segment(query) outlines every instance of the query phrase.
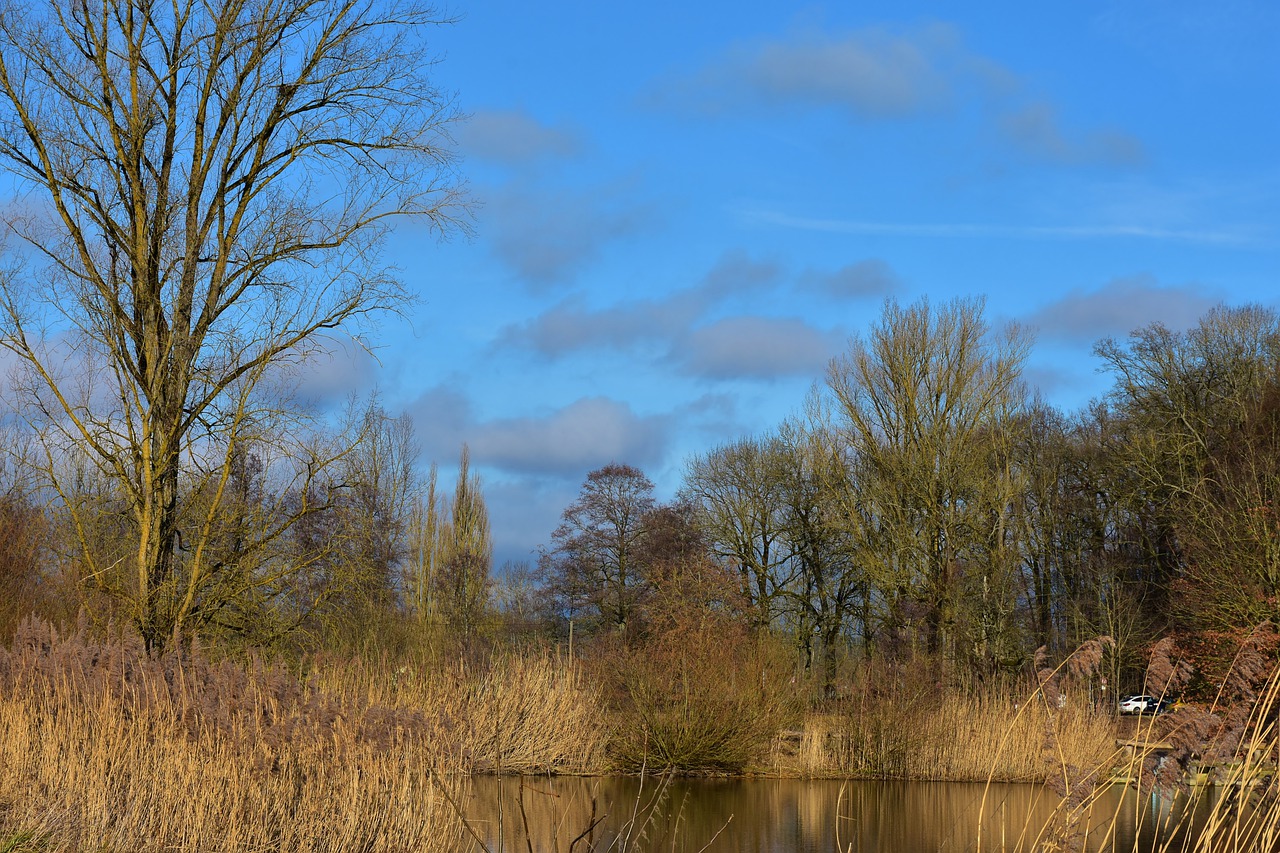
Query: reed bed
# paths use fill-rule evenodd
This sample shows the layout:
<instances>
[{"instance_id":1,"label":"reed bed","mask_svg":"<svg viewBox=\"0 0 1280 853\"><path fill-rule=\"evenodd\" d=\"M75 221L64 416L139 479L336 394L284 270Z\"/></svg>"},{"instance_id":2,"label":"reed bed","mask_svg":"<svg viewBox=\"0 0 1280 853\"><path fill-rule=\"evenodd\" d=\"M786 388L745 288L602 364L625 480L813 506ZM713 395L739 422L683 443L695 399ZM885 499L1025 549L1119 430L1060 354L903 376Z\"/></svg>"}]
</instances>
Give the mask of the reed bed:
<instances>
[{"instance_id":1,"label":"reed bed","mask_svg":"<svg viewBox=\"0 0 1280 853\"><path fill-rule=\"evenodd\" d=\"M195 649L151 658L132 637L92 640L83 624L65 636L48 624L28 620L9 650L0 650L0 850L12 851L427 851L456 850L468 830L458 810L470 772L494 769L544 772L589 766L600 750L599 710L571 672L545 657L502 661L481 672L455 668L434 673L392 667L386 672L357 660L314 667L306 679L259 659L214 661Z\"/></svg>"},{"instance_id":2,"label":"reed bed","mask_svg":"<svg viewBox=\"0 0 1280 853\"><path fill-rule=\"evenodd\" d=\"M1082 702L1052 708L1041 702L1019 703L1012 694L994 693L971 695L957 692L930 705L904 705L887 698L842 714L812 714L806 719L796 747L789 749L781 739L776 743L773 761L777 772L814 777L861 777L951 781L987 781L1047 782L1065 762L1078 766L1095 766L1111 758L1114 738L1112 718Z\"/></svg>"},{"instance_id":3,"label":"reed bed","mask_svg":"<svg viewBox=\"0 0 1280 853\"><path fill-rule=\"evenodd\" d=\"M443 797L429 760L409 745L394 750L361 741L350 729L336 725L329 740L307 739L268 750L251 749L242 742L208 735L194 739L179 719L151 708L137 714L108 696L91 705L60 690L44 696L5 696L0 711L0 848L16 851L216 851L451 850L460 836L459 821Z\"/></svg>"},{"instance_id":4,"label":"reed bed","mask_svg":"<svg viewBox=\"0 0 1280 853\"><path fill-rule=\"evenodd\" d=\"M1212 702L1185 704L1167 715L1141 718L1130 743L1096 765L1063 764L1049 782L1061 799L1051 820L1035 832L1026 832L1011 849L1017 851L1070 851L1098 849L1121 853L1215 853L1280 850L1280 662L1276 662L1280 636L1270 624L1262 625L1246 638ZM1191 669L1172 653L1173 642L1165 640L1155 645L1146 681L1176 693L1191 677ZM1142 796L1110 797L1117 785L1134 788ZM1132 843L1118 841L1121 834L1134 839ZM1104 797L1118 804L1103 808Z\"/></svg>"},{"instance_id":5,"label":"reed bed","mask_svg":"<svg viewBox=\"0 0 1280 853\"><path fill-rule=\"evenodd\" d=\"M528 774L597 774L610 770L605 754L607 719L599 691L585 680L577 666L553 653L502 654L480 666L459 662L447 665L426 665L340 660L318 664L312 673L317 685L330 694L406 710L429 708L452 724L448 746L469 772Z\"/></svg>"}]
</instances>

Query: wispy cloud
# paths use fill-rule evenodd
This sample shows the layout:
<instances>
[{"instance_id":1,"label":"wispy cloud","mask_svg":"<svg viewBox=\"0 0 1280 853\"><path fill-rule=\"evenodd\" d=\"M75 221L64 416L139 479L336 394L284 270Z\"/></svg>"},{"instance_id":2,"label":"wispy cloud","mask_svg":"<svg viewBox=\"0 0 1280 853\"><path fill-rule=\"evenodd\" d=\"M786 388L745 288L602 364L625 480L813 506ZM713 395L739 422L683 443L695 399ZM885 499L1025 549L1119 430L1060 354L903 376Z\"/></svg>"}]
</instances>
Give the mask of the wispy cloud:
<instances>
[{"instance_id":1,"label":"wispy cloud","mask_svg":"<svg viewBox=\"0 0 1280 853\"><path fill-rule=\"evenodd\" d=\"M923 116L953 118L965 115L975 104L982 104L978 126L991 127L993 136L1004 139L1017 150L1036 159L1067 166L1096 165L1134 167L1147 161L1143 142L1120 127L1077 127L1065 122L1053 100L1037 92L1033 82L992 57L979 54L966 45L958 26L935 21L912 27L875 26L837 32L801 28L778 37L734 44L696 72L662 80L648 98L655 105L711 115L794 109L837 109L860 121L897 121Z\"/></svg>"},{"instance_id":2,"label":"wispy cloud","mask_svg":"<svg viewBox=\"0 0 1280 853\"><path fill-rule=\"evenodd\" d=\"M655 218L654 210L636 200L633 187L600 187L585 191L573 191L538 185L515 184L495 192L488 198L480 214L478 231L491 239L496 256L517 273L527 285L536 290L564 284L572 280L579 270L598 255L604 245L648 227Z\"/></svg>"},{"instance_id":3,"label":"wispy cloud","mask_svg":"<svg viewBox=\"0 0 1280 853\"><path fill-rule=\"evenodd\" d=\"M987 223L909 223L803 217L762 210L741 210L740 214L744 220L758 224L804 230L851 234L930 238L1052 239L1067 240L1116 239L1121 238L1246 246L1263 242L1263 232L1254 226L1218 229L1175 228L1128 224L1066 225L1010 225Z\"/></svg>"},{"instance_id":4,"label":"wispy cloud","mask_svg":"<svg viewBox=\"0 0 1280 853\"><path fill-rule=\"evenodd\" d=\"M1068 165L1095 164L1126 166L1142 165L1146 158L1144 147L1136 137L1114 128L1071 133L1064 129L1056 107L1044 101L1036 101L1006 114L998 121L1001 132L1022 151L1033 156Z\"/></svg>"},{"instance_id":5,"label":"wispy cloud","mask_svg":"<svg viewBox=\"0 0 1280 853\"><path fill-rule=\"evenodd\" d=\"M837 34L806 29L781 38L735 45L710 64L684 79L664 81L650 98L658 104L687 107L709 114L758 105L804 104L840 107L861 118L894 118L917 113L946 102L951 90L948 70L955 57L956 35L946 24L933 24L901 32L878 26Z\"/></svg>"},{"instance_id":6,"label":"wispy cloud","mask_svg":"<svg viewBox=\"0 0 1280 853\"><path fill-rule=\"evenodd\" d=\"M582 142L578 133L564 128L548 126L524 110L479 110L459 125L456 134L460 151L466 156L511 165L526 165L545 158L574 156L582 149Z\"/></svg>"},{"instance_id":7,"label":"wispy cloud","mask_svg":"<svg viewBox=\"0 0 1280 853\"><path fill-rule=\"evenodd\" d=\"M565 299L538 316L502 330L498 342L499 347L528 347L545 356L557 357L576 351L594 349L626 349L646 341L670 342L681 335L711 308L731 299L774 286L780 280L781 268L773 261L753 259L740 250L726 252L695 286L673 292L663 298L626 301L603 308L590 308L579 295Z\"/></svg>"},{"instance_id":8,"label":"wispy cloud","mask_svg":"<svg viewBox=\"0 0 1280 853\"><path fill-rule=\"evenodd\" d=\"M846 332L817 326L801 318L768 316L757 310L756 294L805 291L840 301L888 295L900 287L898 277L886 263L874 258L830 271L806 269L797 276L787 274L778 263L752 258L742 251L727 252L697 284L660 298L625 301L599 308L589 307L584 297L578 295L561 301L538 316L502 329L495 348L527 349L554 360L583 352L630 351L675 367L683 374L709 380L771 380L790 376L819 374L828 359L843 345ZM729 306L743 313L724 317Z\"/></svg>"}]
</instances>

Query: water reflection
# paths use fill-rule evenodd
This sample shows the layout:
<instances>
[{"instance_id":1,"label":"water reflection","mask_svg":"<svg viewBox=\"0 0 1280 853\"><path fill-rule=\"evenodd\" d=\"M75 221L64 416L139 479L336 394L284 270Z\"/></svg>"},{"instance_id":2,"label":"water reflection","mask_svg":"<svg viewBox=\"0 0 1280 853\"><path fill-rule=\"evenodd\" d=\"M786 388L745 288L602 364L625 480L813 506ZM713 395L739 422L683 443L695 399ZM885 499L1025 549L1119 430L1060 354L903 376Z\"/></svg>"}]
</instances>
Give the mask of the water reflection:
<instances>
[{"instance_id":1,"label":"water reflection","mask_svg":"<svg viewBox=\"0 0 1280 853\"><path fill-rule=\"evenodd\" d=\"M959 783L858 782L752 779L714 780L642 780L631 778L475 778L467 808L474 827L492 851L567 851L576 839L575 851L742 851L746 853L813 853L837 850L864 853L899 853L903 851L994 851L1040 848L1036 840L1054 813L1058 798L1038 786ZM1103 796L1080 827L1092 830L1085 851L1151 850L1158 844L1155 822L1180 815L1183 805L1150 799L1118 788ZM1114 826L1110 838L1098 827Z\"/></svg>"}]
</instances>

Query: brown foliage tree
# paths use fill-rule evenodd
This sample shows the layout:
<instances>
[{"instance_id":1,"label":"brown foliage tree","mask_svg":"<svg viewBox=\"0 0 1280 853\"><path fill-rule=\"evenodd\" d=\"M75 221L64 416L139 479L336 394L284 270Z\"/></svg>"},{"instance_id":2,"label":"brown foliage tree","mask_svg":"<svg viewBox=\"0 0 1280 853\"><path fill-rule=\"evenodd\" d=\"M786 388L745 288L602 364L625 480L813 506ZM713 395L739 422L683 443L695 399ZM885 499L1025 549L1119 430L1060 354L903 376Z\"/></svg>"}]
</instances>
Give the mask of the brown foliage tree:
<instances>
[{"instance_id":1,"label":"brown foliage tree","mask_svg":"<svg viewBox=\"0 0 1280 853\"><path fill-rule=\"evenodd\" d=\"M41 593L41 583L45 580L42 566L47 564L47 552L45 540L49 528L42 510L20 495L0 495L0 643L7 643L21 620L37 609Z\"/></svg>"},{"instance_id":2,"label":"brown foliage tree","mask_svg":"<svg viewBox=\"0 0 1280 853\"><path fill-rule=\"evenodd\" d=\"M540 569L559 602L561 610L570 618L581 613L602 624L624 627L636 611L647 587L647 579L641 557L646 530L645 519L655 506L652 482L639 469L629 465L612 463L589 473L578 498L563 511L561 525L553 532L551 547L541 556Z\"/></svg>"}]
</instances>

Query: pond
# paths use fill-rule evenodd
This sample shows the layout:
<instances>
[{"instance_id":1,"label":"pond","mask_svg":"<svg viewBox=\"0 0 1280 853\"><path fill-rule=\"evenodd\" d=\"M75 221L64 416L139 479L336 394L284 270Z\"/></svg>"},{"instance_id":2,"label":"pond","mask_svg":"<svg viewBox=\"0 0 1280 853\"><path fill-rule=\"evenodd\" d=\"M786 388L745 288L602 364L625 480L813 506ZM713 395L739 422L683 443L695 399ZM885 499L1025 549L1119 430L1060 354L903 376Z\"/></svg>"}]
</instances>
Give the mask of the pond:
<instances>
[{"instance_id":1,"label":"pond","mask_svg":"<svg viewBox=\"0 0 1280 853\"><path fill-rule=\"evenodd\" d=\"M672 851L741 851L745 853L808 853L851 850L860 853L901 853L905 851L1004 851L1040 849L1034 840L1052 816L1059 799L1044 788L1032 785L855 781L772 779L673 779L541 777L511 778L479 777L473 780L467 808L472 825L492 853L570 851ZM1154 850L1160 841L1153 827L1174 813L1171 803L1116 786L1104 794L1091 811L1089 851ZM1097 830L1103 822L1116 828L1112 839Z\"/></svg>"}]
</instances>

